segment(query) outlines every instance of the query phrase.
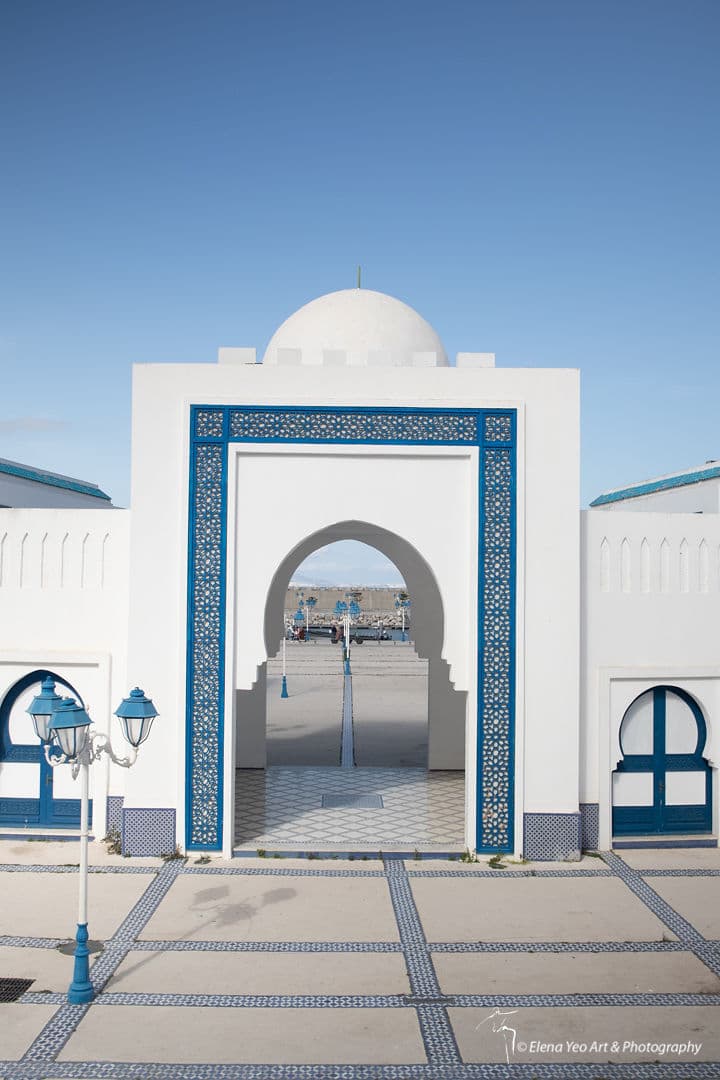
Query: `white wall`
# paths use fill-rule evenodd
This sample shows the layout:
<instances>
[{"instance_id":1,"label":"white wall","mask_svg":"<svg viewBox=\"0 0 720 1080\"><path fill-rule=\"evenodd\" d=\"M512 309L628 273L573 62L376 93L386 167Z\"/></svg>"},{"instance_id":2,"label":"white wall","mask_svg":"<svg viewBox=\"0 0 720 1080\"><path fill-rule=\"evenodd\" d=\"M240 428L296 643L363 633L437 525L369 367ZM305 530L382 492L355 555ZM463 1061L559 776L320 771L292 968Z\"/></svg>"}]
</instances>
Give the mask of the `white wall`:
<instances>
[{"instance_id":1,"label":"white wall","mask_svg":"<svg viewBox=\"0 0 720 1080\"><path fill-rule=\"evenodd\" d=\"M579 521L579 421L577 372L564 370L442 369L299 369L242 365L146 365L134 370L131 571L129 662L137 680L152 692L163 718L128 779L128 805L183 807L184 743L187 541L187 423L190 404L391 405L437 407L515 407L519 408L518 633L518 815L525 810L577 811L578 759ZM456 625L449 625L445 654L460 684L469 682L471 641L463 632L471 600L450 597L458 577L443 586L450 610L461 613ZM243 527L251 537L260 515L266 516L266 531L290 541L285 499L290 496L287 484L264 492L262 505L248 504ZM264 598L253 588L251 608L246 608L253 638L252 657L240 660L250 668L264 652L254 626L262 627ZM332 488L323 520L303 519L301 530L313 531L341 513L332 504L344 495ZM474 740L467 739L468 761L473 762ZM395 509L396 525L403 535L403 515ZM180 813L177 838L183 841L184 825Z\"/></svg>"},{"instance_id":2,"label":"white wall","mask_svg":"<svg viewBox=\"0 0 720 1080\"><path fill-rule=\"evenodd\" d=\"M629 704L646 688L663 682L681 686L697 699L708 723L707 757L715 762L720 751L718 731L720 715L720 516L674 513L607 512L599 509L583 513L582 761L581 778L581 801L600 802L601 846L610 844L610 774L620 755L618 732L622 717Z\"/></svg>"},{"instance_id":3,"label":"white wall","mask_svg":"<svg viewBox=\"0 0 720 1080\"><path fill-rule=\"evenodd\" d=\"M85 701L96 727L107 731L111 712L128 692L126 659L129 511L113 509L99 515L95 510L0 509L0 701L17 680L36 668L49 668L74 685ZM115 769L110 782L110 793L122 794L125 774ZM96 804L95 830L104 826L104 797ZM94 766L95 784L99 783L98 774L105 771L105 765ZM121 738L116 719L111 728L117 741ZM106 778L96 791L105 794Z\"/></svg>"}]
</instances>

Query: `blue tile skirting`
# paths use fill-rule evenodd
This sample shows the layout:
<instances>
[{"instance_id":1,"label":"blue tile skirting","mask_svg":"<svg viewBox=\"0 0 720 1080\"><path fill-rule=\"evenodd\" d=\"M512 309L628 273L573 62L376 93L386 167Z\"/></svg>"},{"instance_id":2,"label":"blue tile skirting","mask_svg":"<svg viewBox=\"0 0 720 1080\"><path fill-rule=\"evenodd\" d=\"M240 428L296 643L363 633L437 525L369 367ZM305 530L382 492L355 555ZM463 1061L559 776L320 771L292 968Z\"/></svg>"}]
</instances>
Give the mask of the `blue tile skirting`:
<instances>
[{"instance_id":1,"label":"blue tile skirting","mask_svg":"<svg viewBox=\"0 0 720 1080\"><path fill-rule=\"evenodd\" d=\"M595 803L580 803L581 827L581 847L583 851L597 851L599 842L599 804Z\"/></svg>"},{"instance_id":2,"label":"blue tile skirting","mask_svg":"<svg viewBox=\"0 0 720 1080\"><path fill-rule=\"evenodd\" d=\"M121 824L122 854L132 856L159 856L172 854L176 849L176 813L174 809L166 808L132 808L123 808Z\"/></svg>"},{"instance_id":3,"label":"blue tile skirting","mask_svg":"<svg viewBox=\"0 0 720 1080\"><path fill-rule=\"evenodd\" d=\"M124 799L122 796L108 796L106 802L106 833L108 834L112 831L120 832L122 827L122 814Z\"/></svg>"},{"instance_id":4,"label":"blue tile skirting","mask_svg":"<svg viewBox=\"0 0 720 1080\"><path fill-rule=\"evenodd\" d=\"M579 860L581 848L581 813L576 813L525 813L523 821L523 856L527 859L542 861L549 860Z\"/></svg>"}]
</instances>

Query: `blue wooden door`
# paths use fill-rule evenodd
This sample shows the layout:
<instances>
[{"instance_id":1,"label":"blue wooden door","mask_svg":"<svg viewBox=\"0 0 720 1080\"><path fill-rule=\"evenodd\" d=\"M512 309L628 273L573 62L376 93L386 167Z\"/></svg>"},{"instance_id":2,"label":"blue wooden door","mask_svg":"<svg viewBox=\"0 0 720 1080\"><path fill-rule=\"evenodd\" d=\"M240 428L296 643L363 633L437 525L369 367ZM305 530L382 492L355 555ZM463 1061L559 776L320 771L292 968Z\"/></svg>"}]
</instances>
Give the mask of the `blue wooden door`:
<instances>
[{"instance_id":1,"label":"blue wooden door","mask_svg":"<svg viewBox=\"0 0 720 1080\"><path fill-rule=\"evenodd\" d=\"M80 825L80 799L58 798L54 796L54 770L47 763L42 746L35 734L31 718L27 716L18 723L18 707L23 712L21 698L39 692L42 680L48 676L54 679L59 692L66 691L82 701L74 688L56 675L46 670L37 670L19 680L7 693L0 707L0 766L8 766L0 771L0 825L16 827L31 827L46 826L72 828ZM25 791L24 795L4 794L2 780L11 778L13 765L35 766L30 786L25 779ZM11 726L11 718L15 709L16 722ZM69 769L69 765L58 767ZM15 730L14 738L11 727Z\"/></svg>"},{"instance_id":2,"label":"blue wooden door","mask_svg":"<svg viewBox=\"0 0 720 1080\"><path fill-rule=\"evenodd\" d=\"M701 709L691 696L680 688L662 685L646 692L633 702L622 720L620 738L623 755L613 776L613 835L624 835L698 833L711 831L712 811L712 779L710 767L703 756L706 739L706 725Z\"/></svg>"}]
</instances>

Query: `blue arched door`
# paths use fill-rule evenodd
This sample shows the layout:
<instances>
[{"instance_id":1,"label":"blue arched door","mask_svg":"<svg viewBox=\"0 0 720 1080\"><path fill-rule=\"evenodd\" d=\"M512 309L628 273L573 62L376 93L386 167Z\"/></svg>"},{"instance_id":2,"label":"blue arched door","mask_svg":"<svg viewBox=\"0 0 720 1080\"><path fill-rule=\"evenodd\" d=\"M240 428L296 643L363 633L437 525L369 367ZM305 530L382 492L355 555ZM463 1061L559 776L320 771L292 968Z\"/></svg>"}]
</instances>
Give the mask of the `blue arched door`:
<instances>
[{"instance_id":1,"label":"blue arched door","mask_svg":"<svg viewBox=\"0 0 720 1080\"><path fill-rule=\"evenodd\" d=\"M77 827L80 821L80 799L55 798L53 768L46 763L43 749L35 734L31 718L24 710L34 694L39 692L42 680L49 675L54 680L59 693L66 691L81 702L81 697L71 685L55 674L46 670L36 670L21 679L10 688L0 707L0 825L26 827L48 826L57 827ZM26 767L21 770L12 768L19 765ZM19 786L23 794L16 793Z\"/></svg>"},{"instance_id":2,"label":"blue arched door","mask_svg":"<svg viewBox=\"0 0 720 1080\"><path fill-rule=\"evenodd\" d=\"M712 776L709 764L703 756L707 734L705 720L701 709L691 695L677 687L661 685L648 690L633 701L623 718L620 730L622 757L613 775L613 835L668 834L711 832L712 819Z\"/></svg>"}]
</instances>

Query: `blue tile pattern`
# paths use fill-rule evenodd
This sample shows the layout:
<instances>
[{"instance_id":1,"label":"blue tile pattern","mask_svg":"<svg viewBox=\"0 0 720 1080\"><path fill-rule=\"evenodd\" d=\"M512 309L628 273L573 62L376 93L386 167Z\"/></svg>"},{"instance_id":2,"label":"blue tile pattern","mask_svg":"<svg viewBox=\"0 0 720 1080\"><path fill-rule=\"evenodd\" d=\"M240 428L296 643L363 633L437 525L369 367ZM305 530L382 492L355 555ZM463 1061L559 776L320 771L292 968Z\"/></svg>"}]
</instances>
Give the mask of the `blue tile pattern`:
<instances>
[{"instance_id":1,"label":"blue tile pattern","mask_svg":"<svg viewBox=\"0 0 720 1080\"><path fill-rule=\"evenodd\" d=\"M640 874L611 852L605 856L611 874L616 875L679 937L678 941L631 942L427 943L412 893L409 874L402 860L386 857L382 871L286 868L194 867L175 859L159 868L139 868L153 879L93 965L92 979L99 992L130 951L403 952L410 981L411 995L260 995L101 993L93 1006L69 1006L61 994L26 993L18 1005L57 1004L57 1010L20 1062L0 1062L0 1075L6 1080L260 1080L501 1080L555 1080L595 1080L606 1075L602 1065L587 1063L469 1064L461 1061L447 1009L507 1007L576 1008L613 1006L626 1008L649 1007L720 1008L720 994L683 993L597 994L442 994L431 955L458 952L614 952L681 952L689 949L709 967L720 962L719 943L707 940L653 891ZM414 1009L427 1056L426 1065L199 1065L103 1062L58 1062L54 1060L89 1007L122 1005L153 1006L199 1005L206 1008L325 1008ZM137 939L173 884L181 875L239 873L252 878L256 869L262 875L279 873L283 876L385 876L399 930L400 942L337 942L157 941ZM645 1063L612 1064L612 1077L669 1080L720 1078L720 1063ZM0 943L46 948L57 945L55 939L7 936ZM481 876L472 871L431 871L433 877ZM527 877L529 872L510 872L510 876ZM573 877L579 871L560 872L561 876ZM413 876L427 876L418 870Z\"/></svg>"},{"instance_id":2,"label":"blue tile pattern","mask_svg":"<svg viewBox=\"0 0 720 1080\"><path fill-rule=\"evenodd\" d=\"M248 408L230 410L230 437L237 440L311 442L360 442L439 443L472 444L477 442L477 417L473 411L411 410L344 409L340 410L257 409Z\"/></svg>"},{"instance_id":3,"label":"blue tile pattern","mask_svg":"<svg viewBox=\"0 0 720 1080\"><path fill-rule=\"evenodd\" d=\"M418 1020L428 1060L431 1064L459 1064L461 1060L452 1027L442 1000L442 994L403 861L387 858L385 862L389 892L398 927L412 994L417 997L428 998L437 1003L418 1006Z\"/></svg>"},{"instance_id":4,"label":"blue tile pattern","mask_svg":"<svg viewBox=\"0 0 720 1080\"><path fill-rule=\"evenodd\" d=\"M612 852L605 852L603 857L607 863L641 901L677 936L679 940L703 962L715 975L720 976L720 956L697 929L675 910L646 882L639 872L628 866L619 856Z\"/></svg>"},{"instance_id":5,"label":"blue tile pattern","mask_svg":"<svg viewBox=\"0 0 720 1080\"><path fill-rule=\"evenodd\" d=\"M124 800L123 796L108 796L106 802L106 832L109 833L114 830L120 832L122 825L122 811Z\"/></svg>"},{"instance_id":6,"label":"blue tile pattern","mask_svg":"<svg viewBox=\"0 0 720 1080\"><path fill-rule=\"evenodd\" d=\"M224 593L223 570L223 513L225 489L224 448L218 444L200 445L193 447L193 460L190 553L192 571L189 578L189 622L188 680L190 689L188 704L188 798L191 809L187 846L217 849L221 846L222 770L221 724L222 708L222 600Z\"/></svg>"},{"instance_id":7,"label":"blue tile pattern","mask_svg":"<svg viewBox=\"0 0 720 1080\"><path fill-rule=\"evenodd\" d=\"M525 858L541 861L571 859L579 859L581 844L581 817L579 813L525 813L524 818L523 854Z\"/></svg>"},{"instance_id":8,"label":"blue tile pattern","mask_svg":"<svg viewBox=\"0 0 720 1080\"><path fill-rule=\"evenodd\" d=\"M176 817L175 810L170 808L132 808L122 809L121 828L122 855L137 856L157 856L173 854L176 847Z\"/></svg>"},{"instance_id":9,"label":"blue tile pattern","mask_svg":"<svg viewBox=\"0 0 720 1080\"><path fill-rule=\"evenodd\" d=\"M222 840L224 607L226 522L225 515L227 441L274 441L300 443L379 443L419 445L474 445L480 448L480 582L477 847L485 851L513 850L514 766L515 442L515 410L326 408L228 407L205 405L191 408L191 432L188 593L187 750L187 847L191 850L219 850Z\"/></svg>"},{"instance_id":10,"label":"blue tile pattern","mask_svg":"<svg viewBox=\"0 0 720 1080\"><path fill-rule=\"evenodd\" d=\"M599 804L595 803L580 803L579 807L581 818L581 847L583 851L596 851L599 843Z\"/></svg>"},{"instance_id":11,"label":"blue tile pattern","mask_svg":"<svg viewBox=\"0 0 720 1080\"><path fill-rule=\"evenodd\" d=\"M457 1080L461 1077L465 1080L605 1080L598 1064L565 1063L521 1064L508 1065L504 1064L363 1065L271 1065L175 1064L102 1062L98 1063L72 1062L52 1065L52 1080ZM621 1080L719 1080L720 1068L716 1063L625 1063L612 1065L612 1076ZM20 1064L12 1072L4 1071L8 1080L42 1080L47 1075L36 1067Z\"/></svg>"}]
</instances>

